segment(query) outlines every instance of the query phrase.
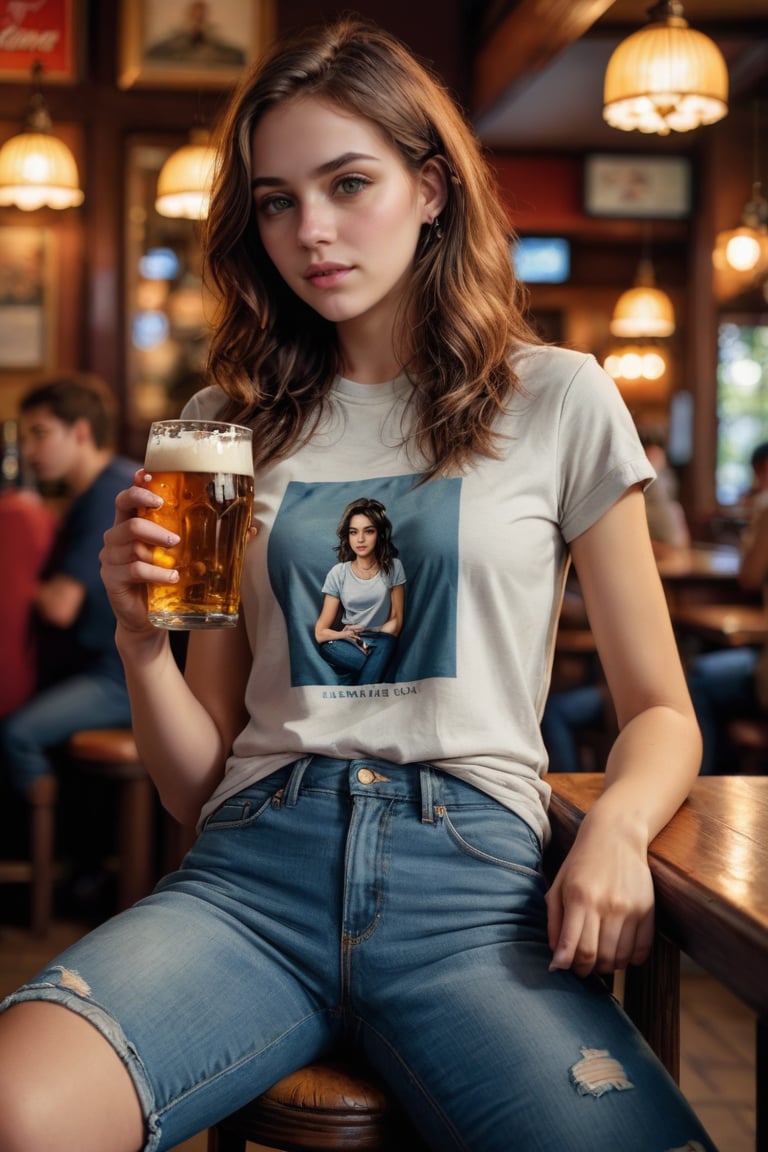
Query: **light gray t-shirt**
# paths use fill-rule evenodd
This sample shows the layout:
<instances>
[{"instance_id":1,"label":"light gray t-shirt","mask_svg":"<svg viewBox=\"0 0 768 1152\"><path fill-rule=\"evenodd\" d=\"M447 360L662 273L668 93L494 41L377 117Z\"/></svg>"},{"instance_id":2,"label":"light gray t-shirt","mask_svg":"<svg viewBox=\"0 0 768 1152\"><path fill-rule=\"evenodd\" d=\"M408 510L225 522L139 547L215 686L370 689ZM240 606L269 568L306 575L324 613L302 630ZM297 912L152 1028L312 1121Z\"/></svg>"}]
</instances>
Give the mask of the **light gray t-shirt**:
<instances>
[{"instance_id":1,"label":"light gray t-shirt","mask_svg":"<svg viewBox=\"0 0 768 1152\"><path fill-rule=\"evenodd\" d=\"M327 412L312 439L289 457L258 472L255 482L256 536L246 551L242 606L254 658L245 696L250 720L235 742L224 778L202 811L202 819L228 796L297 758L312 753L345 759L375 756L399 765L428 762L489 794L524 818L543 840L548 839L546 759L539 723L548 690L560 607L568 561L568 542L588 529L630 487L655 475L615 384L590 355L546 346L520 349L513 361L522 386L498 421L499 459L480 458L468 473L419 483L422 464L406 440L413 389L407 378L373 386L337 379ZM320 654L313 630L323 602L322 588L337 542L335 528L346 505L363 496L381 501L392 524L392 538L407 578L403 625L385 684L343 685ZM211 387L192 397L183 414L207 419L221 413L223 394Z\"/></svg>"},{"instance_id":2,"label":"light gray t-shirt","mask_svg":"<svg viewBox=\"0 0 768 1152\"><path fill-rule=\"evenodd\" d=\"M361 579L356 576L349 561L337 564L330 570L323 585L322 592L338 598L342 607L341 624L374 629L387 622L390 612L390 588L406 583L406 577L401 561L395 558L388 574L381 568L372 579Z\"/></svg>"}]
</instances>

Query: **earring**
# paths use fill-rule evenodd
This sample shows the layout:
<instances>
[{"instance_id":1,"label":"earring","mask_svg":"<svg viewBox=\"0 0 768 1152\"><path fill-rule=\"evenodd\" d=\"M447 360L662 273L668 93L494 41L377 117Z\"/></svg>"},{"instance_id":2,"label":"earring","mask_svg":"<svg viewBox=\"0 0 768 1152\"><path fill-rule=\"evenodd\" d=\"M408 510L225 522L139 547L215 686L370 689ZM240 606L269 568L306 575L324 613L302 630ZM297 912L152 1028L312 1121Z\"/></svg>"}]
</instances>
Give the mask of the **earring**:
<instances>
[{"instance_id":1,"label":"earring","mask_svg":"<svg viewBox=\"0 0 768 1152\"><path fill-rule=\"evenodd\" d=\"M438 214L431 220L430 227L431 235L437 240L442 239L443 231Z\"/></svg>"}]
</instances>

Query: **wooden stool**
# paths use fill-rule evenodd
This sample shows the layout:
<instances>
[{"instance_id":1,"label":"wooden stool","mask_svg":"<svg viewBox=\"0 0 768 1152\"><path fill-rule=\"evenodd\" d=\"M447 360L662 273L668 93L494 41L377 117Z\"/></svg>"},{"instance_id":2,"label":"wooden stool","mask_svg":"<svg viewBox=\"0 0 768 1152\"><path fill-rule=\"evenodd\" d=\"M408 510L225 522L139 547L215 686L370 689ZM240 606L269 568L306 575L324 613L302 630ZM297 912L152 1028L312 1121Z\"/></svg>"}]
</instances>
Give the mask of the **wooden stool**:
<instances>
[{"instance_id":1,"label":"wooden stool","mask_svg":"<svg viewBox=\"0 0 768 1152\"><path fill-rule=\"evenodd\" d=\"M47 934L51 919L54 872L55 812L58 789L56 777L46 776L35 780L27 792L30 824L30 860L0 860L0 883L29 884L31 888L31 922L33 933L42 936Z\"/></svg>"},{"instance_id":2,"label":"wooden stool","mask_svg":"<svg viewBox=\"0 0 768 1152\"><path fill-rule=\"evenodd\" d=\"M116 782L119 788L118 827L118 853L119 863L117 897L118 910L123 910L148 893L154 880L154 814L155 796L153 784L142 764L130 729L94 729L77 732L68 741L69 757L75 767L89 774Z\"/></svg>"},{"instance_id":3,"label":"wooden stool","mask_svg":"<svg viewBox=\"0 0 768 1152\"><path fill-rule=\"evenodd\" d=\"M349 1056L335 1056L309 1065L287 1076L246 1106L209 1129L207 1152L245 1152L247 1141L284 1152L399 1152L406 1147L417 1152L425 1146L372 1070L360 1071L360 1059Z\"/></svg>"},{"instance_id":4,"label":"wooden stool","mask_svg":"<svg viewBox=\"0 0 768 1152\"><path fill-rule=\"evenodd\" d=\"M735 747L739 761L739 771L744 774L762 775L768 773L768 719L754 718L740 718L729 722L727 728L728 741Z\"/></svg>"}]
</instances>

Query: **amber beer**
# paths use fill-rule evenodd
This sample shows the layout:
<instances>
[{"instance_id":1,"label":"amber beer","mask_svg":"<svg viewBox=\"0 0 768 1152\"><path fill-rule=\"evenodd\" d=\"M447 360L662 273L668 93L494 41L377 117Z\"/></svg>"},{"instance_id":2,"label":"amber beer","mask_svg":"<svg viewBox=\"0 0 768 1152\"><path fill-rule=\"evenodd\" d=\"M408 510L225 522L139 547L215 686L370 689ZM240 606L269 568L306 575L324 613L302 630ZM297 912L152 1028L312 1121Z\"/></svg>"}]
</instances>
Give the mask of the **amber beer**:
<instances>
[{"instance_id":1,"label":"amber beer","mask_svg":"<svg viewBox=\"0 0 768 1152\"><path fill-rule=\"evenodd\" d=\"M151 622L159 627L176 630L234 626L238 621L242 565L252 517L253 495L252 430L239 425L182 419L155 422L151 425L145 459L146 485L164 500L161 508L141 510L143 515L181 536L176 547L154 549L153 563L179 572L179 580L173 584L148 584L148 611Z\"/></svg>"}]
</instances>

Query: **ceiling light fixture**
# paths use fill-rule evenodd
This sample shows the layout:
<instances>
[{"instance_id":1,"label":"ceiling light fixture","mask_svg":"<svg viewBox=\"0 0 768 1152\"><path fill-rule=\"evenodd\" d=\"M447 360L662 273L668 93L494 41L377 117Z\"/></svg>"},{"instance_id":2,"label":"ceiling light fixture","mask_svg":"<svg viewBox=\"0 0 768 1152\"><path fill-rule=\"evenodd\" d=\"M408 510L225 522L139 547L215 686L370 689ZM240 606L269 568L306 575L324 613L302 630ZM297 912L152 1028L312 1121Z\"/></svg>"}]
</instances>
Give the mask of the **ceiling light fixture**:
<instances>
[{"instance_id":1,"label":"ceiling light fixture","mask_svg":"<svg viewBox=\"0 0 768 1152\"><path fill-rule=\"evenodd\" d=\"M159 214L167 217L200 220L207 217L216 156L216 149L209 144L209 134L202 129L191 133L191 142L181 147L171 154L162 166L158 177L155 209Z\"/></svg>"},{"instance_id":2,"label":"ceiling light fixture","mask_svg":"<svg viewBox=\"0 0 768 1152\"><path fill-rule=\"evenodd\" d=\"M77 206L83 202L84 194L80 188L77 166L71 151L52 131L52 121L43 97L41 87L42 65L37 60L32 67L32 80L34 87L23 131L7 140L0 148L0 206L14 205L25 211L32 211L45 206L60 210Z\"/></svg>"},{"instance_id":3,"label":"ceiling light fixture","mask_svg":"<svg viewBox=\"0 0 768 1152\"><path fill-rule=\"evenodd\" d=\"M662 0L648 9L650 23L621 42L610 57L605 76L603 117L609 125L620 130L667 135L671 131L684 132L721 120L728 112L728 72L723 56L716 44L702 33L691 28L683 16L683 7L679 0Z\"/></svg>"},{"instance_id":4,"label":"ceiling light fixture","mask_svg":"<svg viewBox=\"0 0 768 1152\"><path fill-rule=\"evenodd\" d=\"M675 317L673 305L669 296L655 285L655 277L652 263L647 255L640 260L634 286L622 294L616 303L610 325L610 332L615 336L626 338L650 337L663 338L672 335L675 329Z\"/></svg>"},{"instance_id":5,"label":"ceiling light fixture","mask_svg":"<svg viewBox=\"0 0 768 1152\"><path fill-rule=\"evenodd\" d=\"M714 265L722 267L724 263L736 272L761 272L763 268L768 268L768 201L763 193L760 172L759 146L760 138L759 116L760 108L757 100L754 105L753 170L752 196L744 206L739 227L718 234L713 255Z\"/></svg>"}]
</instances>

